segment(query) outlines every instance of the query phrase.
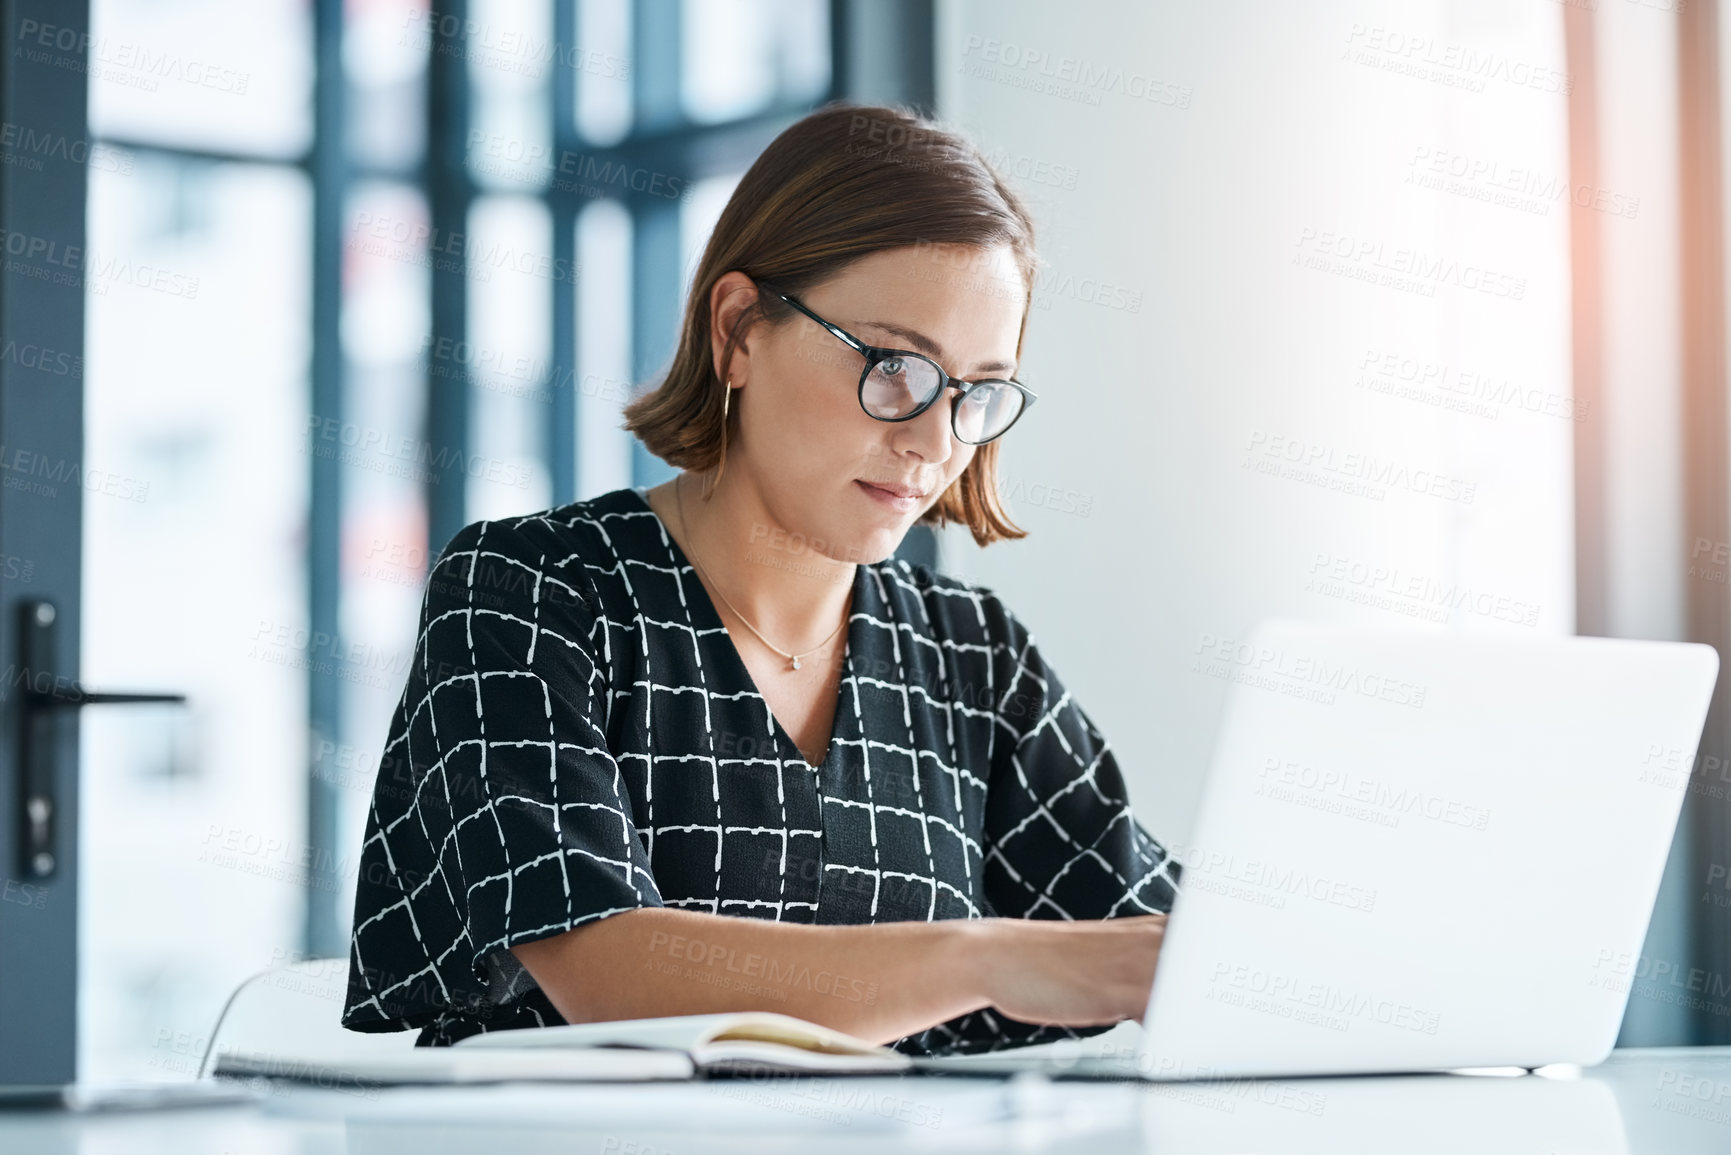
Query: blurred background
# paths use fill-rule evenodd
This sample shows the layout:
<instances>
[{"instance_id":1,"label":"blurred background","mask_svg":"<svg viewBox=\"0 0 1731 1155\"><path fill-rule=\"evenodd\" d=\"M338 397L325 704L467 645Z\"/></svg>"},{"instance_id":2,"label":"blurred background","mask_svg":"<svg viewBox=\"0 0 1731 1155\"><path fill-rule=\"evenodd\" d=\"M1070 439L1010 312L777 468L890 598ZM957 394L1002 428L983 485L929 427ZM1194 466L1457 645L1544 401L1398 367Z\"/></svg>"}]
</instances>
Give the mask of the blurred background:
<instances>
[{"instance_id":1,"label":"blurred background","mask_svg":"<svg viewBox=\"0 0 1731 1155\"><path fill-rule=\"evenodd\" d=\"M406 677L427 563L459 527L669 477L619 426L620 405L666 365L697 254L739 176L778 131L829 99L909 103L969 133L1034 208L1043 258L1020 373L1042 404L1003 446L1002 496L1029 538L978 550L963 530L911 535L902 552L1002 593L1116 750L1143 823L1164 842L1186 843L1230 671L1209 659L1271 614L1519 635L1576 633L1731 644L1731 478L1727 461L1725 21L1712 0L1440 0L1053 4L1032 0L7 0L0 144L0 581L5 582L0 1035L42 1042L0 1057L0 1077L189 1078L229 990L269 964L346 954L360 840L388 723ZM1731 740L1716 702L1691 785L1620 1043L1731 1043ZM184 694L186 702L35 710L28 692L44 668L95 689ZM27 822L32 782L56 799L42 832ZM53 870L41 874L33 838L52 840ZM52 626L31 627L39 599L57 606Z\"/></svg>"}]
</instances>

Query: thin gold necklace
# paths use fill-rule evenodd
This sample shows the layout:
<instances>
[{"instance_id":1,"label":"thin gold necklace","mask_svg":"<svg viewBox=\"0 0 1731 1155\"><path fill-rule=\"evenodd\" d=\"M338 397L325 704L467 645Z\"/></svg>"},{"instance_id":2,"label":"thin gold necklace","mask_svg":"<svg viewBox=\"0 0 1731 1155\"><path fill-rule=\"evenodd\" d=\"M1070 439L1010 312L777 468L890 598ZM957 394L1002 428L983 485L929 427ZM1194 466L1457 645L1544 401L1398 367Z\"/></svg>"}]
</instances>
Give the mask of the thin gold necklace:
<instances>
[{"instance_id":1,"label":"thin gold necklace","mask_svg":"<svg viewBox=\"0 0 1731 1155\"><path fill-rule=\"evenodd\" d=\"M790 670L801 669L801 659L812 655L825 648L847 622L849 615L845 613L842 620L830 634L815 647L800 654L791 654L774 645L727 599L713 579L709 579L710 585L723 602L764 645L780 656L790 661ZM676 499L682 533L690 544L689 530L683 511L682 486L679 482L682 475L674 480ZM707 573L687 549L687 555L702 577L708 579Z\"/></svg>"}]
</instances>

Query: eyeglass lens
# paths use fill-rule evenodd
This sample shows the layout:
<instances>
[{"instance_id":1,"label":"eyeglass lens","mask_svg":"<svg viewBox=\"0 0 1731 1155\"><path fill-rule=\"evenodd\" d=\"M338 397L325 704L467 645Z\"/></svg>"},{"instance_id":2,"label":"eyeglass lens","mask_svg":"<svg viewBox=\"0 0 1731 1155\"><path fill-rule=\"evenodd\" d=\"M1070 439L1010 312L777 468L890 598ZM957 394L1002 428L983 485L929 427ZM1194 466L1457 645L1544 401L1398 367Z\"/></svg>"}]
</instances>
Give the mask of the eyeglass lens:
<instances>
[{"instance_id":1,"label":"eyeglass lens","mask_svg":"<svg viewBox=\"0 0 1731 1155\"><path fill-rule=\"evenodd\" d=\"M887 357L872 367L863 384L862 401L869 415L888 420L904 418L928 401L942 384L942 373L935 364L920 356ZM970 386L961 398L955 412L954 425L958 437L973 444L988 440L1008 428L1018 415L1023 405L1023 394L1012 386L990 382L981 382Z\"/></svg>"}]
</instances>

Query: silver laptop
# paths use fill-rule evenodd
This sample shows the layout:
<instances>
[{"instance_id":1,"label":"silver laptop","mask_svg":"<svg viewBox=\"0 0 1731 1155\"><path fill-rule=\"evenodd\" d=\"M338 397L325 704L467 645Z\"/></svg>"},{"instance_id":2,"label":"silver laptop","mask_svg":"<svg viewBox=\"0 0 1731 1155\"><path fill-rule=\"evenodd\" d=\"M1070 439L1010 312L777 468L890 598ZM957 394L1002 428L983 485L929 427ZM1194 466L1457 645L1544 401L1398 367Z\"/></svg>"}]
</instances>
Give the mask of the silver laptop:
<instances>
[{"instance_id":1,"label":"silver laptop","mask_svg":"<svg viewBox=\"0 0 1731 1155\"><path fill-rule=\"evenodd\" d=\"M1020 1070L1156 1080L1397 1072L1600 1063L1617 1037L1718 671L1717 653L1707 645L1591 638L1479 635L1268 620L1245 643L1219 647L1204 657L1232 682L1192 839L1169 846L1184 869L1138 1043L1125 1054L1087 1057L1025 1053L921 1061L926 1070Z\"/></svg>"}]
</instances>

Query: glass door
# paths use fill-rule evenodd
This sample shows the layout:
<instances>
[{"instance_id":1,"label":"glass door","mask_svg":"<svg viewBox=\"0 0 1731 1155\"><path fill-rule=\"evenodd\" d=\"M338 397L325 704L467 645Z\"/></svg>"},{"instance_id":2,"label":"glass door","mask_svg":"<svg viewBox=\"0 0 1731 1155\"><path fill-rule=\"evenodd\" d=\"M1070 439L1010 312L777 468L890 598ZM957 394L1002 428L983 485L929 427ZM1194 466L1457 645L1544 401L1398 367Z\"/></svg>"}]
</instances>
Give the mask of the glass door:
<instances>
[{"instance_id":1,"label":"glass door","mask_svg":"<svg viewBox=\"0 0 1731 1155\"><path fill-rule=\"evenodd\" d=\"M832 53L827 0L744 0L722 15L692 0L95 0L72 2L20 0L6 60L63 114L70 170L36 169L8 154L0 174L10 212L36 204L45 236L88 251L61 304L73 328L58 334L16 308L52 299L6 264L0 319L10 334L23 316L74 360L51 409L11 406L18 384L56 381L52 358L22 376L0 360L0 437L56 461L89 457L84 489L52 500L0 489L0 572L11 614L23 593L50 587L62 603L59 665L104 689L185 694L185 703L57 713L58 846L70 860L54 891L35 888L14 868L0 920L0 1037L64 1036L67 1044L30 1081L71 1079L91 1080L192 1079L227 995L245 978L280 962L329 957L332 999L341 999L359 846L390 717L404 686L428 562L462 523L540 509L662 476L619 426L621 404L670 354L687 278L727 191L773 134L839 89Z\"/></svg>"},{"instance_id":2,"label":"glass door","mask_svg":"<svg viewBox=\"0 0 1731 1155\"><path fill-rule=\"evenodd\" d=\"M78 1075L82 1080L193 1078L211 1028L234 985L298 948L306 888L342 886L341 865L307 848L308 666L324 657L309 635L307 556L311 430L312 185L305 161L312 141L313 9L301 1L93 0L89 128L103 159L89 170L84 436L90 460L135 483L114 493L89 491L84 503L82 671L91 685L183 691L187 704L85 712L81 730Z\"/></svg>"}]
</instances>

